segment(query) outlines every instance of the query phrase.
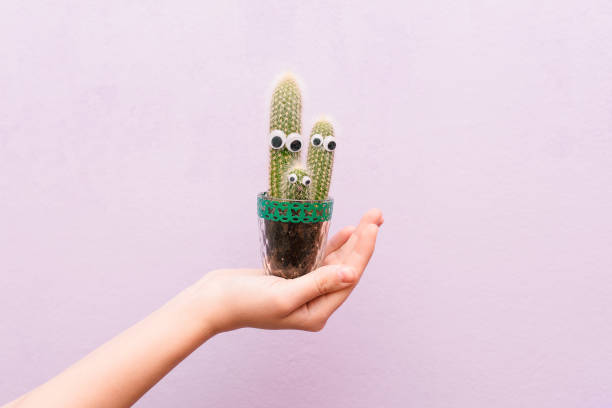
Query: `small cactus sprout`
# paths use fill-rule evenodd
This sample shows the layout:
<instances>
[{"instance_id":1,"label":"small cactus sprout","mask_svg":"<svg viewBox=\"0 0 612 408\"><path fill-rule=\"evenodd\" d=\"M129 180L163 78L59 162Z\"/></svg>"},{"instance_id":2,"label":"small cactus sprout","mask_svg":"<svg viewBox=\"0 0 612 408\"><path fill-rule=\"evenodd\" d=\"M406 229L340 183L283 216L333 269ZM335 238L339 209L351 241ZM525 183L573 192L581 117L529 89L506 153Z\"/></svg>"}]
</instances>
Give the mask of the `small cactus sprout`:
<instances>
[{"instance_id":1,"label":"small cactus sprout","mask_svg":"<svg viewBox=\"0 0 612 408\"><path fill-rule=\"evenodd\" d=\"M276 86L273 93L271 105L269 144L270 157L269 180L269 196L277 198L288 198L283 195L284 180L287 170L293 162L300 159L300 152L306 143L301 136L301 120L302 104L301 93L296 80L292 75L285 75Z\"/></svg>"},{"instance_id":2,"label":"small cactus sprout","mask_svg":"<svg viewBox=\"0 0 612 408\"><path fill-rule=\"evenodd\" d=\"M316 200L322 200L327 199L329 191L331 179L336 141L332 124L328 120L322 119L315 123L311 131L310 142L307 159L307 165L313 181L311 191L311 199Z\"/></svg>"},{"instance_id":3,"label":"small cactus sprout","mask_svg":"<svg viewBox=\"0 0 612 408\"><path fill-rule=\"evenodd\" d=\"M312 183L312 180L309 172L298 164L289 167L284 178L283 191L283 197L288 199L297 200L308 200L310 197L310 187Z\"/></svg>"}]
</instances>

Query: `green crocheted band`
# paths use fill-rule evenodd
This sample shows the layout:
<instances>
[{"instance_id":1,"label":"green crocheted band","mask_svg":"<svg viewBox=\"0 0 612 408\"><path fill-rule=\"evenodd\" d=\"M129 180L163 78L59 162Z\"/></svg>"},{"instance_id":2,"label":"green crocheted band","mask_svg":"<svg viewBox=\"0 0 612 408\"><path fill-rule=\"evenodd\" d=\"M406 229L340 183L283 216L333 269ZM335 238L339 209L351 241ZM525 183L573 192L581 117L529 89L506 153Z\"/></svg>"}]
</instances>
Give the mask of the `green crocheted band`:
<instances>
[{"instance_id":1,"label":"green crocheted band","mask_svg":"<svg viewBox=\"0 0 612 408\"><path fill-rule=\"evenodd\" d=\"M327 221L331 219L333 206L333 199L317 201L277 200L268 198L265 193L260 193L257 198L257 206L258 216L261 218L288 223L313 223Z\"/></svg>"}]
</instances>

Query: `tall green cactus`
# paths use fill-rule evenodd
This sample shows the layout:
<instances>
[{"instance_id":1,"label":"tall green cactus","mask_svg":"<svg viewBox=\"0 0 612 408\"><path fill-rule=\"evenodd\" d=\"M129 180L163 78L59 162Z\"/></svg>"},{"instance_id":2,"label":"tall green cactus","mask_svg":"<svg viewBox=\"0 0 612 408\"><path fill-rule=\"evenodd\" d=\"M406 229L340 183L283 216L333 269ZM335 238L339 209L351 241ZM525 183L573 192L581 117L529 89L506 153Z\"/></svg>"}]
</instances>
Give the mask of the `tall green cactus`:
<instances>
[{"instance_id":1,"label":"tall green cactus","mask_svg":"<svg viewBox=\"0 0 612 408\"><path fill-rule=\"evenodd\" d=\"M301 132L301 123L302 101L300 89L294 77L287 74L277 85L274 90L271 103L269 148L270 154L269 185L268 195L275 198L291 198L284 196L283 191L284 178L289 167L294 161L299 161L300 153L303 143L300 136Z\"/></svg>"},{"instance_id":2,"label":"tall green cactus","mask_svg":"<svg viewBox=\"0 0 612 408\"><path fill-rule=\"evenodd\" d=\"M312 175L313 184L311 190L311 199L316 200L322 200L327 199L330 187L336 143L333 126L328 120L323 119L316 122L311 130L310 143L307 159L307 165Z\"/></svg>"}]
</instances>

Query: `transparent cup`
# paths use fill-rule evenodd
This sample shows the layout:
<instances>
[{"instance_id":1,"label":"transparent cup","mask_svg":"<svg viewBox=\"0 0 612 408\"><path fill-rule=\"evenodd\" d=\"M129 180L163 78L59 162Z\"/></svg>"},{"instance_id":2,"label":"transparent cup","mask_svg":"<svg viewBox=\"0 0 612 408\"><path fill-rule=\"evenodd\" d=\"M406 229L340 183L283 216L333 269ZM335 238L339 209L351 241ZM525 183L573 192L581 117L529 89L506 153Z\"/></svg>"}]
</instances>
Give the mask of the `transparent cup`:
<instances>
[{"instance_id":1,"label":"transparent cup","mask_svg":"<svg viewBox=\"0 0 612 408\"><path fill-rule=\"evenodd\" d=\"M333 205L333 199L319 200L294 200L271 198L265 193L261 193L257 196L260 237L260 249L264 268L267 274L293 279L303 275L317 268L321 262L325 249Z\"/></svg>"}]
</instances>

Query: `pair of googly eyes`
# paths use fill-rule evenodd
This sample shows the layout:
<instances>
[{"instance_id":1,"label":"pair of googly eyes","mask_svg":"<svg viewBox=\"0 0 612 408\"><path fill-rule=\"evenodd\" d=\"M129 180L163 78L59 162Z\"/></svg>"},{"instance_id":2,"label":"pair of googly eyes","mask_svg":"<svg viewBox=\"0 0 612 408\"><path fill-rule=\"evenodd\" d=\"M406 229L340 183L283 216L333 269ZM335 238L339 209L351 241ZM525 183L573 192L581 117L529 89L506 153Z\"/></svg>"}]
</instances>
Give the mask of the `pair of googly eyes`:
<instances>
[{"instance_id":1,"label":"pair of googly eyes","mask_svg":"<svg viewBox=\"0 0 612 408\"><path fill-rule=\"evenodd\" d=\"M298 180L298 176L294 173L292 173L288 175L288 181L293 184L297 182ZM307 176L303 176L301 182L304 186L309 186L311 183L311 178Z\"/></svg>"},{"instance_id":2,"label":"pair of googly eyes","mask_svg":"<svg viewBox=\"0 0 612 408\"><path fill-rule=\"evenodd\" d=\"M272 149L279 150L286 146L288 150L295 153L301 151L304 144L301 135L297 133L292 133L286 137L284 132L280 130L273 130L270 134L270 146ZM323 138L321 134L316 134L311 137L311 142L312 146L317 147L323 146L327 151L332 152L336 149L336 138L333 136L328 136Z\"/></svg>"},{"instance_id":3,"label":"pair of googly eyes","mask_svg":"<svg viewBox=\"0 0 612 408\"><path fill-rule=\"evenodd\" d=\"M300 151L304 144L301 135L297 133L292 133L287 137L284 132L280 130L273 130L270 134L270 146L272 149L279 150L286 146L288 150L295 153Z\"/></svg>"},{"instance_id":4,"label":"pair of googly eyes","mask_svg":"<svg viewBox=\"0 0 612 408\"><path fill-rule=\"evenodd\" d=\"M330 152L334 151L336 148L336 138L333 136L328 136L324 138L319 134L314 134L311 138L311 142L312 146L317 147L321 146L322 145L325 149L326 150Z\"/></svg>"}]
</instances>

